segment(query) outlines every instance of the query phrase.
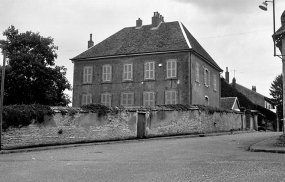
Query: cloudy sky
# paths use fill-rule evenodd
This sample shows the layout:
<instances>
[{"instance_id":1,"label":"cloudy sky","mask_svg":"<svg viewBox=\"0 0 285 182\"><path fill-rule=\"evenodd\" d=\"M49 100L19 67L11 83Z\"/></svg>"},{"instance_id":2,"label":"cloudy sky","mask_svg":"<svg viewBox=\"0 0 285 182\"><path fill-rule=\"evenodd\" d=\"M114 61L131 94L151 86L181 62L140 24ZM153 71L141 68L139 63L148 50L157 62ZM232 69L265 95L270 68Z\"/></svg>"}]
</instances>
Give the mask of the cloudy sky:
<instances>
[{"instance_id":1,"label":"cloudy sky","mask_svg":"<svg viewBox=\"0 0 285 182\"><path fill-rule=\"evenodd\" d=\"M68 80L73 84L73 63L69 60L87 49L87 43L91 32L93 35L93 40L95 45L125 27L135 26L135 22L138 18L142 19L144 25L150 24L153 12L157 11L164 16L165 22L177 21L181 21L204 48L224 71L228 66L230 74L230 80L235 76L238 83L251 89L253 85L257 87L257 92L269 97L269 89L272 82L276 76L282 72L282 63L280 58L273 56L273 42L271 36L273 33L273 9L272 3L268 3L268 11L263 11L257 7L262 3L262 0L67 0L0 0L0 39L6 39L1 33L13 24L21 32L29 31L38 32L45 37L49 36L53 38L56 45L59 47L56 65L63 65L68 68L67 75ZM285 0L276 0L276 30L281 26L280 17L285 8ZM279 49L276 53L280 54Z\"/></svg>"}]
</instances>

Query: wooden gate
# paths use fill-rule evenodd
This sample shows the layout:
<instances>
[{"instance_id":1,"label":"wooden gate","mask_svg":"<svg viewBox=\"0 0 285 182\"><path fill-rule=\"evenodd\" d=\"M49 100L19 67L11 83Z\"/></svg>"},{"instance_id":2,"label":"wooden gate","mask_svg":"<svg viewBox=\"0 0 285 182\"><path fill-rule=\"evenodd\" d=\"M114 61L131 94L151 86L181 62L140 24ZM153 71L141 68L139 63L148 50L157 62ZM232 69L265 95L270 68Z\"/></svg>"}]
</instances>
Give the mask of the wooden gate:
<instances>
[{"instance_id":1,"label":"wooden gate","mask_svg":"<svg viewBox=\"0 0 285 182\"><path fill-rule=\"evenodd\" d=\"M137 138L146 138L146 113L138 113L138 117L137 128Z\"/></svg>"}]
</instances>

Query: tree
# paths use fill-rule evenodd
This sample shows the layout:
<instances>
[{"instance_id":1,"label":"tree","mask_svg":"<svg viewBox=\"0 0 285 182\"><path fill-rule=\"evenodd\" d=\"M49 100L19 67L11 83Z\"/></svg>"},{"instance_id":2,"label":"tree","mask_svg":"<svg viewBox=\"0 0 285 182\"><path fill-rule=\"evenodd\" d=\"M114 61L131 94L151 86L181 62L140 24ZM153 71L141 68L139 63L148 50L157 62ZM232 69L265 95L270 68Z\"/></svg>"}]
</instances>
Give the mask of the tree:
<instances>
[{"instance_id":1,"label":"tree","mask_svg":"<svg viewBox=\"0 0 285 182\"><path fill-rule=\"evenodd\" d=\"M270 93L270 94L273 98L273 99L277 105L277 115L279 119L279 121L281 121L279 125L280 126L279 130L281 129L283 125L282 122L284 120L280 120L283 119L283 78L282 74L279 74L274 80L272 84L271 82L271 88L269 89Z\"/></svg>"},{"instance_id":2,"label":"tree","mask_svg":"<svg viewBox=\"0 0 285 182\"><path fill-rule=\"evenodd\" d=\"M273 98L273 100L278 104L276 105L280 105L282 104L283 88L283 81L282 74L281 74L277 76L271 85L270 94Z\"/></svg>"},{"instance_id":3,"label":"tree","mask_svg":"<svg viewBox=\"0 0 285 182\"><path fill-rule=\"evenodd\" d=\"M4 103L5 105L16 104L38 104L54 106L58 105L63 106L67 105L70 101L69 97L64 93L65 89L70 90L71 86L66 77L66 68L63 66L56 66L55 63L57 46L55 46L51 37L46 38L39 35L41 34L28 31L21 34L13 25L3 32L3 35L8 39L4 40L0 40L0 47L7 52L8 64L6 68Z\"/></svg>"}]
</instances>

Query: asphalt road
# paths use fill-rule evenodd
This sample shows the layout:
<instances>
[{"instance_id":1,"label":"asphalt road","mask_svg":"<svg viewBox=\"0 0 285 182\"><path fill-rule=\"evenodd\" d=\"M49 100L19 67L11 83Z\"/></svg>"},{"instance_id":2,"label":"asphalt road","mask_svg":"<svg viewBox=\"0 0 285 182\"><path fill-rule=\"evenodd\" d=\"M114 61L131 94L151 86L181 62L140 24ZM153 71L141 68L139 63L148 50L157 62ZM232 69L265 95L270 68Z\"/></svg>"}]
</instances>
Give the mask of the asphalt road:
<instances>
[{"instance_id":1,"label":"asphalt road","mask_svg":"<svg viewBox=\"0 0 285 182\"><path fill-rule=\"evenodd\" d=\"M260 132L242 134L195 138L164 139L156 140L146 140L118 143L103 145L96 145L76 147L35 152L4 154L0 154L0 181L4 182L17 181L22 182L29 181L42 182L46 181L57 182L66 181L70 182L74 181L78 182L83 181L121 181L125 182L130 181L164 181L175 181L173 182L186 181L240 181L244 182L248 181L252 182L269 181L285 181L285 154L247 152L247 149L250 145L269 137L276 135L276 133Z\"/></svg>"}]
</instances>

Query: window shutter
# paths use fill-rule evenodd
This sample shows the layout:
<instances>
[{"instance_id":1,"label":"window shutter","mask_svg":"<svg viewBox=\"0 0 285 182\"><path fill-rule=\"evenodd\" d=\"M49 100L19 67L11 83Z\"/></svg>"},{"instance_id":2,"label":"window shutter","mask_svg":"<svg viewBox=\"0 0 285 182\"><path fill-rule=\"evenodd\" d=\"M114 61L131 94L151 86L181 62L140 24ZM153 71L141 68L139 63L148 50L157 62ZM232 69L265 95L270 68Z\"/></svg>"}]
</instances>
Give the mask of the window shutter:
<instances>
[{"instance_id":1,"label":"window shutter","mask_svg":"<svg viewBox=\"0 0 285 182\"><path fill-rule=\"evenodd\" d=\"M208 71L208 85L210 88L210 79L211 81L210 77L211 79L210 71Z\"/></svg>"},{"instance_id":2,"label":"window shutter","mask_svg":"<svg viewBox=\"0 0 285 182\"><path fill-rule=\"evenodd\" d=\"M108 99L107 104L108 102L108 106L111 106L112 104L112 95L110 94L109 93L107 97Z\"/></svg>"},{"instance_id":3,"label":"window shutter","mask_svg":"<svg viewBox=\"0 0 285 182\"><path fill-rule=\"evenodd\" d=\"M92 82L92 67L88 67L88 78L87 82Z\"/></svg>"},{"instance_id":4,"label":"window shutter","mask_svg":"<svg viewBox=\"0 0 285 182\"><path fill-rule=\"evenodd\" d=\"M91 104L92 102L92 95L91 94L87 95L89 96L89 103L87 104Z\"/></svg>"},{"instance_id":5,"label":"window shutter","mask_svg":"<svg viewBox=\"0 0 285 182\"><path fill-rule=\"evenodd\" d=\"M199 65L200 64L196 63L196 81L199 82Z\"/></svg>"},{"instance_id":6,"label":"window shutter","mask_svg":"<svg viewBox=\"0 0 285 182\"><path fill-rule=\"evenodd\" d=\"M145 63L144 66L144 78L147 79L148 77L148 63Z\"/></svg>"},{"instance_id":7,"label":"window shutter","mask_svg":"<svg viewBox=\"0 0 285 182\"><path fill-rule=\"evenodd\" d=\"M133 107L134 103L134 93L131 93L131 104Z\"/></svg>"},{"instance_id":8,"label":"window shutter","mask_svg":"<svg viewBox=\"0 0 285 182\"><path fill-rule=\"evenodd\" d=\"M172 61L172 75L170 76L175 77L176 77L176 72L177 74L176 69L177 71L177 66L176 61Z\"/></svg>"},{"instance_id":9,"label":"window shutter","mask_svg":"<svg viewBox=\"0 0 285 182\"><path fill-rule=\"evenodd\" d=\"M167 78L170 78L171 76L171 66L170 61L167 61Z\"/></svg>"},{"instance_id":10,"label":"window shutter","mask_svg":"<svg viewBox=\"0 0 285 182\"><path fill-rule=\"evenodd\" d=\"M130 64L129 67L129 79L132 80L133 78L133 73L132 64Z\"/></svg>"},{"instance_id":11,"label":"window shutter","mask_svg":"<svg viewBox=\"0 0 285 182\"><path fill-rule=\"evenodd\" d=\"M112 78L112 66L109 66L109 79L111 82Z\"/></svg>"},{"instance_id":12,"label":"window shutter","mask_svg":"<svg viewBox=\"0 0 285 182\"><path fill-rule=\"evenodd\" d=\"M207 71L205 67L204 70L204 84L207 85Z\"/></svg>"}]
</instances>

